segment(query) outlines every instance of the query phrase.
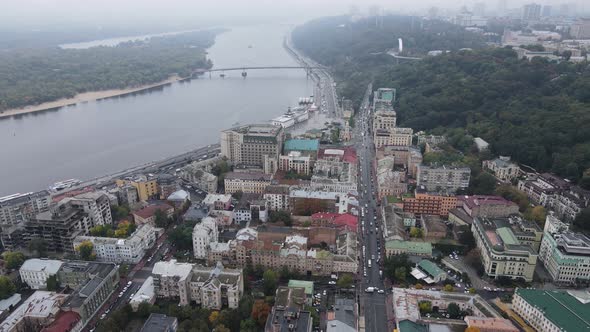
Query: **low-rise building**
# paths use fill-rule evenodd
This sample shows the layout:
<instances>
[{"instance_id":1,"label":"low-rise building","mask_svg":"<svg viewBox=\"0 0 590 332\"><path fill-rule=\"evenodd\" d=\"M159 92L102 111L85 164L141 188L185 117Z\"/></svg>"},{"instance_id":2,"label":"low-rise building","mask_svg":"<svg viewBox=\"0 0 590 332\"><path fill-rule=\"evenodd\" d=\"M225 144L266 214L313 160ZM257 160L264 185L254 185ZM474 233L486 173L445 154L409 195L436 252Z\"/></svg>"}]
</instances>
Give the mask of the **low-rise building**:
<instances>
[{"instance_id":1,"label":"low-rise building","mask_svg":"<svg viewBox=\"0 0 590 332\"><path fill-rule=\"evenodd\" d=\"M471 196L458 196L458 203L469 216L473 218L477 217L502 218L519 213L519 208L517 204L500 196L473 195Z\"/></svg>"},{"instance_id":2,"label":"low-rise building","mask_svg":"<svg viewBox=\"0 0 590 332\"><path fill-rule=\"evenodd\" d=\"M305 306L305 293L303 288L297 288L279 287L276 292L275 303L267 319L264 331L267 332L286 331L307 332L311 332L313 320L309 311L304 310Z\"/></svg>"},{"instance_id":3,"label":"low-rise building","mask_svg":"<svg viewBox=\"0 0 590 332\"><path fill-rule=\"evenodd\" d=\"M289 199L289 205L294 215L310 215L319 212L336 212L336 204L339 200L339 197L343 194L338 192L333 192L317 191L294 188L290 190Z\"/></svg>"},{"instance_id":4,"label":"low-rise building","mask_svg":"<svg viewBox=\"0 0 590 332\"><path fill-rule=\"evenodd\" d=\"M19 272L22 282L26 283L31 289L45 289L47 284L47 279L52 276L55 276L61 267L63 262L59 260L39 259L27 259L20 268Z\"/></svg>"},{"instance_id":5,"label":"low-rise building","mask_svg":"<svg viewBox=\"0 0 590 332\"><path fill-rule=\"evenodd\" d=\"M133 212L134 221L137 225L148 224L155 226L156 212L159 210L165 214L167 218L171 218L174 212L174 208L168 204L162 203L154 203L146 206L139 210Z\"/></svg>"},{"instance_id":6,"label":"low-rise building","mask_svg":"<svg viewBox=\"0 0 590 332\"><path fill-rule=\"evenodd\" d=\"M501 181L505 182L509 182L518 177L520 173L520 167L515 163L511 162L511 158L506 156L499 156L501 157L491 160L483 161L483 168L488 170L497 178Z\"/></svg>"},{"instance_id":7,"label":"low-rise building","mask_svg":"<svg viewBox=\"0 0 590 332\"><path fill-rule=\"evenodd\" d=\"M313 160L317 160L317 158L319 147L319 140L315 139L290 139L285 141L284 146L284 153L288 154L291 152L300 152L304 156L309 156Z\"/></svg>"},{"instance_id":8,"label":"low-rise building","mask_svg":"<svg viewBox=\"0 0 590 332\"><path fill-rule=\"evenodd\" d=\"M287 185L271 185L266 187L263 198L266 201L267 207L270 211L288 210L290 209L289 200L289 193L290 187Z\"/></svg>"},{"instance_id":9,"label":"low-rise building","mask_svg":"<svg viewBox=\"0 0 590 332\"><path fill-rule=\"evenodd\" d=\"M428 257L432 257L432 244L429 242L419 242L413 241L395 240L385 241L385 252L387 257L395 255L405 254L419 256Z\"/></svg>"},{"instance_id":10,"label":"low-rise building","mask_svg":"<svg viewBox=\"0 0 590 332\"><path fill-rule=\"evenodd\" d=\"M55 319L59 312L61 304L65 302L68 296L67 294L58 294L54 292L44 291L36 291L19 306L7 317L0 323L0 331L12 332L23 331L39 331L44 327L50 324ZM77 327L81 329L83 327Z\"/></svg>"},{"instance_id":11,"label":"low-rise building","mask_svg":"<svg viewBox=\"0 0 590 332\"><path fill-rule=\"evenodd\" d=\"M490 317L486 317L466 316L464 319L468 326L469 327L473 328L477 331L482 332L519 332L520 330L515 327L510 320L502 318Z\"/></svg>"},{"instance_id":12,"label":"low-rise building","mask_svg":"<svg viewBox=\"0 0 590 332\"><path fill-rule=\"evenodd\" d=\"M178 319L175 317L171 317L163 314L155 313L151 313L150 315L141 328L140 332L176 332L178 327Z\"/></svg>"},{"instance_id":13,"label":"low-rise building","mask_svg":"<svg viewBox=\"0 0 590 332\"><path fill-rule=\"evenodd\" d=\"M202 203L209 207L210 210L229 210L232 202L232 198L230 194L209 194L203 199Z\"/></svg>"},{"instance_id":14,"label":"low-rise building","mask_svg":"<svg viewBox=\"0 0 590 332\"><path fill-rule=\"evenodd\" d=\"M587 315L590 311L590 305L587 292L580 297L574 296L579 294L572 292L532 289L527 289L517 288L512 301L512 310L522 318L537 331L550 332L569 332L584 331L590 329L590 322Z\"/></svg>"},{"instance_id":15,"label":"low-rise building","mask_svg":"<svg viewBox=\"0 0 590 332\"><path fill-rule=\"evenodd\" d=\"M137 292L133 296L129 302L129 303L134 311L137 311L141 303L145 303L154 304L156 299L154 288L153 277L149 276L143 283Z\"/></svg>"},{"instance_id":16,"label":"low-rise building","mask_svg":"<svg viewBox=\"0 0 590 332\"><path fill-rule=\"evenodd\" d=\"M450 210L456 208L457 204L457 196L451 194L440 192L428 192L423 186L416 189L414 197L403 197L403 210L406 212L410 212L416 214L423 214L444 216L448 216Z\"/></svg>"},{"instance_id":17,"label":"low-rise building","mask_svg":"<svg viewBox=\"0 0 590 332\"><path fill-rule=\"evenodd\" d=\"M225 193L232 194L237 192L248 193L258 193L262 194L268 185L270 185L272 176L261 172L231 172L226 174L224 181L225 189Z\"/></svg>"},{"instance_id":18,"label":"low-rise building","mask_svg":"<svg viewBox=\"0 0 590 332\"><path fill-rule=\"evenodd\" d=\"M532 281L535 268L537 263L538 251L534 249L538 244L541 239L542 234L539 230L538 225L536 228L530 223L516 217L499 219L475 218L471 229L476 241L476 245L480 250L482 263L486 274L492 278L507 277L512 279L521 278L528 282Z\"/></svg>"},{"instance_id":19,"label":"low-rise building","mask_svg":"<svg viewBox=\"0 0 590 332\"><path fill-rule=\"evenodd\" d=\"M429 284L438 283L445 280L447 276L446 272L437 266L436 264L429 260L423 259L416 266L411 272L412 276L419 280L423 280Z\"/></svg>"},{"instance_id":20,"label":"low-rise building","mask_svg":"<svg viewBox=\"0 0 590 332\"><path fill-rule=\"evenodd\" d=\"M194 184L199 188L204 191L209 193L213 193L217 192L218 186L218 177L211 173L203 169L204 165L202 166L197 163L193 163L186 166L182 168L178 175L182 179L190 182Z\"/></svg>"},{"instance_id":21,"label":"low-rise building","mask_svg":"<svg viewBox=\"0 0 590 332\"><path fill-rule=\"evenodd\" d=\"M417 185L425 187L427 191L436 191L438 192L443 191L454 192L468 188L470 179L471 171L469 167L451 167L443 165L441 166L432 166L420 165L417 169Z\"/></svg>"},{"instance_id":22,"label":"low-rise building","mask_svg":"<svg viewBox=\"0 0 590 332\"><path fill-rule=\"evenodd\" d=\"M101 237L91 236L77 236L74 240L74 248L78 247L81 243L88 241L92 243L94 247L94 252L98 260L105 262L136 264L143 258L147 250L151 249L156 243L159 235L162 229L156 228L149 224L142 224L128 237L124 239L120 238Z\"/></svg>"},{"instance_id":23,"label":"low-rise building","mask_svg":"<svg viewBox=\"0 0 590 332\"><path fill-rule=\"evenodd\" d=\"M424 234L424 238L431 241L445 238L447 234L447 226L438 215L426 215L422 214L420 218L422 227Z\"/></svg>"},{"instance_id":24,"label":"low-rise building","mask_svg":"<svg viewBox=\"0 0 590 332\"><path fill-rule=\"evenodd\" d=\"M130 185L136 188L139 200L142 201L146 201L151 198L157 197L159 193L159 188L156 177L143 175L139 175L133 178L120 179L116 180L117 186L122 187L126 185Z\"/></svg>"}]
</instances>

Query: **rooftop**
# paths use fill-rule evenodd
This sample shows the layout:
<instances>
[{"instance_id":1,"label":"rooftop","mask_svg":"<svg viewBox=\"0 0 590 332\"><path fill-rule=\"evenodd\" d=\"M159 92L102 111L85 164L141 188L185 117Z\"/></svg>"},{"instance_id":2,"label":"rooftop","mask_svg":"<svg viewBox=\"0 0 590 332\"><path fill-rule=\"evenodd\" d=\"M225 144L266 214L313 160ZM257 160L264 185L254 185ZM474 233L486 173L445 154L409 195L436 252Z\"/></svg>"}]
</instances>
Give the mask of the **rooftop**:
<instances>
[{"instance_id":1,"label":"rooftop","mask_svg":"<svg viewBox=\"0 0 590 332\"><path fill-rule=\"evenodd\" d=\"M53 275L57 273L63 263L62 261L58 260L40 259L34 258L26 260L20 268L19 271L45 272L48 274Z\"/></svg>"},{"instance_id":2,"label":"rooftop","mask_svg":"<svg viewBox=\"0 0 590 332\"><path fill-rule=\"evenodd\" d=\"M133 212L134 215L138 215L140 217L144 219L150 218L154 216L157 210L161 210L166 211L172 209L173 209L173 207L167 204L163 203L158 203L154 204L151 204L137 211Z\"/></svg>"},{"instance_id":3,"label":"rooftop","mask_svg":"<svg viewBox=\"0 0 590 332\"><path fill-rule=\"evenodd\" d=\"M177 318L168 316L163 314L152 313L145 322L143 326L139 332L159 332L171 330L177 325Z\"/></svg>"},{"instance_id":4,"label":"rooftop","mask_svg":"<svg viewBox=\"0 0 590 332\"><path fill-rule=\"evenodd\" d=\"M285 141L284 146L284 151L318 151L319 147L319 140L315 139L292 139Z\"/></svg>"},{"instance_id":5,"label":"rooftop","mask_svg":"<svg viewBox=\"0 0 590 332\"><path fill-rule=\"evenodd\" d=\"M399 250L405 250L410 251L416 253L431 255L432 253L432 246L430 242L416 242L410 241L392 240L386 242L385 245L386 249Z\"/></svg>"},{"instance_id":6,"label":"rooftop","mask_svg":"<svg viewBox=\"0 0 590 332\"><path fill-rule=\"evenodd\" d=\"M306 295L305 288L301 287L287 287L281 286L276 290L275 301L275 306L279 308L289 308L296 307L294 308L304 309L306 300Z\"/></svg>"},{"instance_id":7,"label":"rooftop","mask_svg":"<svg viewBox=\"0 0 590 332\"><path fill-rule=\"evenodd\" d=\"M290 191L290 197L295 198L321 199L332 200L336 200L343 194L336 192L316 191L299 189L295 189Z\"/></svg>"},{"instance_id":8,"label":"rooftop","mask_svg":"<svg viewBox=\"0 0 590 332\"><path fill-rule=\"evenodd\" d=\"M442 274L446 273L441 269L434 263L429 260L421 260L418 264L418 265L422 270L426 272L431 276L435 277L441 274Z\"/></svg>"},{"instance_id":9,"label":"rooftop","mask_svg":"<svg viewBox=\"0 0 590 332\"><path fill-rule=\"evenodd\" d=\"M484 239L495 252L505 252L514 255L525 256L537 254L531 246L520 242L515 234L534 237L536 233L523 230L530 224L519 218L481 218L479 217L474 219L473 223L485 234ZM540 229L536 230L540 232Z\"/></svg>"},{"instance_id":10,"label":"rooftop","mask_svg":"<svg viewBox=\"0 0 590 332\"><path fill-rule=\"evenodd\" d=\"M80 315L74 311L60 311L57 316L55 320L47 327L41 330L44 332L59 332L68 331L78 323L81 319Z\"/></svg>"},{"instance_id":11,"label":"rooftop","mask_svg":"<svg viewBox=\"0 0 590 332\"><path fill-rule=\"evenodd\" d=\"M225 179L228 180L249 180L254 181L252 180L265 181L270 181L272 177L270 174L266 174L261 172L230 172L225 175Z\"/></svg>"},{"instance_id":12,"label":"rooftop","mask_svg":"<svg viewBox=\"0 0 590 332\"><path fill-rule=\"evenodd\" d=\"M288 287L300 287L305 288L305 293L310 296L313 295L314 286L314 282L312 281L299 280L291 279L288 283Z\"/></svg>"},{"instance_id":13,"label":"rooftop","mask_svg":"<svg viewBox=\"0 0 590 332\"><path fill-rule=\"evenodd\" d=\"M160 275L164 277L170 277L177 276L181 280L186 279L192 271L193 265L189 263L179 263L175 260L171 260L167 261L162 261L155 263L155 264L152 270L152 274L156 275Z\"/></svg>"},{"instance_id":14,"label":"rooftop","mask_svg":"<svg viewBox=\"0 0 590 332\"><path fill-rule=\"evenodd\" d=\"M36 291L9 315L4 321L0 323L0 331L12 331L21 320L28 317L41 319L49 317L51 315L56 315L60 309L58 308L64 301L68 295L66 294L57 294L53 292L45 291Z\"/></svg>"},{"instance_id":15,"label":"rooftop","mask_svg":"<svg viewBox=\"0 0 590 332\"><path fill-rule=\"evenodd\" d=\"M154 288L153 277L149 276L143 283L139 289L135 294L131 300L130 302L139 302L148 301L155 296L155 292Z\"/></svg>"},{"instance_id":16,"label":"rooftop","mask_svg":"<svg viewBox=\"0 0 590 332\"><path fill-rule=\"evenodd\" d=\"M472 209L479 206L490 205L499 205L512 206L516 206L516 203L509 201L504 198L500 196L480 195L474 195L470 196L458 196L458 199L462 200L466 206Z\"/></svg>"},{"instance_id":17,"label":"rooftop","mask_svg":"<svg viewBox=\"0 0 590 332\"><path fill-rule=\"evenodd\" d=\"M172 201L185 201L189 199L189 193L184 190L181 190L174 192L169 196L168 196L167 200Z\"/></svg>"},{"instance_id":18,"label":"rooftop","mask_svg":"<svg viewBox=\"0 0 590 332\"><path fill-rule=\"evenodd\" d=\"M584 304L578 301L577 299L566 292L560 291L549 291L534 289L517 289L515 293L528 303L540 310L546 318L559 327L565 332L574 332L590 330L590 303Z\"/></svg>"},{"instance_id":19,"label":"rooftop","mask_svg":"<svg viewBox=\"0 0 590 332\"><path fill-rule=\"evenodd\" d=\"M479 328L481 330L491 331L492 330L500 332L518 332L519 330L512 324L510 320L502 318L481 317L473 316L466 316L464 319L468 326L473 327Z\"/></svg>"},{"instance_id":20,"label":"rooftop","mask_svg":"<svg viewBox=\"0 0 590 332\"><path fill-rule=\"evenodd\" d=\"M252 136L262 136L273 137L277 135L280 131L282 127L269 124L250 124L248 125L240 126L229 129L224 131L232 131Z\"/></svg>"}]
</instances>

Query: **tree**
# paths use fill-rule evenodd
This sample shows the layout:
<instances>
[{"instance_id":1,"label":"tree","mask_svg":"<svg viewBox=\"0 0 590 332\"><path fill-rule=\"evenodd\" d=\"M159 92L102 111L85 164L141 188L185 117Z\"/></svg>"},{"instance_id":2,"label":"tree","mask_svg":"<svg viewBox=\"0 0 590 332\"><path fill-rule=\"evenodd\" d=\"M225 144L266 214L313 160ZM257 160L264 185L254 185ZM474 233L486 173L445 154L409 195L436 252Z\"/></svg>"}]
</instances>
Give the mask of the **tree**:
<instances>
[{"instance_id":1,"label":"tree","mask_svg":"<svg viewBox=\"0 0 590 332\"><path fill-rule=\"evenodd\" d=\"M354 281L352 275L348 274L342 274L339 278L337 282L337 286L341 288L350 288Z\"/></svg>"},{"instance_id":2,"label":"tree","mask_svg":"<svg viewBox=\"0 0 590 332\"><path fill-rule=\"evenodd\" d=\"M126 278L128 274L129 270L129 265L127 264L121 264L119 267L119 274L121 278Z\"/></svg>"},{"instance_id":3,"label":"tree","mask_svg":"<svg viewBox=\"0 0 590 332\"><path fill-rule=\"evenodd\" d=\"M12 296L16 291L16 287L12 281L6 276L0 276L0 300L3 300L8 298Z\"/></svg>"},{"instance_id":4,"label":"tree","mask_svg":"<svg viewBox=\"0 0 590 332\"><path fill-rule=\"evenodd\" d=\"M143 319L147 319L151 313L152 307L150 303L148 302L143 302L139 304L137 312L138 317Z\"/></svg>"},{"instance_id":5,"label":"tree","mask_svg":"<svg viewBox=\"0 0 590 332\"><path fill-rule=\"evenodd\" d=\"M76 250L79 254L83 261L84 260L91 261L96 259L96 256L94 252L94 247L92 242L88 240L82 242L75 248Z\"/></svg>"},{"instance_id":6,"label":"tree","mask_svg":"<svg viewBox=\"0 0 590 332\"><path fill-rule=\"evenodd\" d=\"M423 230L420 228L415 227L411 227L410 232L410 237L417 238L422 238L423 236Z\"/></svg>"},{"instance_id":7,"label":"tree","mask_svg":"<svg viewBox=\"0 0 590 332\"><path fill-rule=\"evenodd\" d=\"M169 223L169 219L166 214L162 209L157 209L154 214L155 220L155 225L158 227L162 228L166 228L167 227Z\"/></svg>"},{"instance_id":8,"label":"tree","mask_svg":"<svg viewBox=\"0 0 590 332\"><path fill-rule=\"evenodd\" d=\"M539 205L527 210L525 214L525 218L536 222L542 227L543 227L545 222L546 216L546 211L544 207L540 205Z\"/></svg>"},{"instance_id":9,"label":"tree","mask_svg":"<svg viewBox=\"0 0 590 332\"><path fill-rule=\"evenodd\" d=\"M496 183L497 181L495 177L490 174L486 172L481 172L480 174L472 178L471 186L470 190L473 194L482 195L488 195L493 194L496 187Z\"/></svg>"},{"instance_id":10,"label":"tree","mask_svg":"<svg viewBox=\"0 0 590 332\"><path fill-rule=\"evenodd\" d=\"M217 311L215 310L211 312L208 319L209 319L209 321L212 325L216 325L217 321L219 317L219 311Z\"/></svg>"},{"instance_id":11,"label":"tree","mask_svg":"<svg viewBox=\"0 0 590 332\"><path fill-rule=\"evenodd\" d=\"M450 302L447 308L447 313L449 314L451 319L454 319L459 318L460 314L461 316L461 311L459 305L456 303L454 302Z\"/></svg>"},{"instance_id":12,"label":"tree","mask_svg":"<svg viewBox=\"0 0 590 332\"><path fill-rule=\"evenodd\" d=\"M43 257L46 255L47 247L46 240L42 239L35 238L30 241L28 245L28 249L33 252L35 252L38 257Z\"/></svg>"},{"instance_id":13,"label":"tree","mask_svg":"<svg viewBox=\"0 0 590 332\"><path fill-rule=\"evenodd\" d=\"M117 206L112 206L111 209L111 213L113 220L118 221L120 220L128 217L130 213L130 209L128 205L119 205Z\"/></svg>"},{"instance_id":14,"label":"tree","mask_svg":"<svg viewBox=\"0 0 590 332\"><path fill-rule=\"evenodd\" d=\"M432 311L432 303L429 301L423 301L419 302L419 309L421 314L431 313Z\"/></svg>"},{"instance_id":15,"label":"tree","mask_svg":"<svg viewBox=\"0 0 590 332\"><path fill-rule=\"evenodd\" d=\"M2 254L2 256L6 264L6 268L11 270L13 269L17 269L23 264L25 260L25 256L21 253L19 252L15 252L7 251Z\"/></svg>"},{"instance_id":16,"label":"tree","mask_svg":"<svg viewBox=\"0 0 590 332\"><path fill-rule=\"evenodd\" d=\"M260 327L264 326L268 316L271 310L271 307L263 300L256 300L253 305L251 315L251 317Z\"/></svg>"},{"instance_id":17,"label":"tree","mask_svg":"<svg viewBox=\"0 0 590 332\"><path fill-rule=\"evenodd\" d=\"M468 290L470 294L475 294L476 293L476 289L472 287L470 288L468 289L470 290Z\"/></svg>"},{"instance_id":18,"label":"tree","mask_svg":"<svg viewBox=\"0 0 590 332\"><path fill-rule=\"evenodd\" d=\"M291 215L288 211L280 210L278 211L270 211L269 214L269 221L273 223L279 222L283 222L284 225L290 227L293 223Z\"/></svg>"},{"instance_id":19,"label":"tree","mask_svg":"<svg viewBox=\"0 0 590 332\"><path fill-rule=\"evenodd\" d=\"M452 292L454 291L454 287L452 285L448 284L443 287L443 291L448 292Z\"/></svg>"},{"instance_id":20,"label":"tree","mask_svg":"<svg viewBox=\"0 0 590 332\"><path fill-rule=\"evenodd\" d=\"M48 277L46 281L46 289L49 291L55 291L57 290L59 286L56 275L52 275Z\"/></svg>"},{"instance_id":21,"label":"tree","mask_svg":"<svg viewBox=\"0 0 590 332\"><path fill-rule=\"evenodd\" d=\"M267 295L274 295L276 290L278 278L277 274L274 270L268 269L264 272L263 276L263 280L264 292Z\"/></svg>"},{"instance_id":22,"label":"tree","mask_svg":"<svg viewBox=\"0 0 590 332\"><path fill-rule=\"evenodd\" d=\"M243 196L243 192L241 191L236 191L236 192L232 194L232 197L237 200L239 201L242 197Z\"/></svg>"},{"instance_id":23,"label":"tree","mask_svg":"<svg viewBox=\"0 0 590 332\"><path fill-rule=\"evenodd\" d=\"M256 321L255 321L251 318L243 320L242 320L240 324L240 332L255 332L259 331L259 329L256 324Z\"/></svg>"},{"instance_id":24,"label":"tree","mask_svg":"<svg viewBox=\"0 0 590 332\"><path fill-rule=\"evenodd\" d=\"M475 248L476 244L475 239L470 229L467 229L460 233L459 238L459 242L467 248L467 250L471 250L471 249Z\"/></svg>"},{"instance_id":25,"label":"tree","mask_svg":"<svg viewBox=\"0 0 590 332\"><path fill-rule=\"evenodd\" d=\"M415 286L415 290L416 289L420 290L423 289L423 285L419 283L415 284L414 288Z\"/></svg>"},{"instance_id":26,"label":"tree","mask_svg":"<svg viewBox=\"0 0 590 332\"><path fill-rule=\"evenodd\" d=\"M218 325L213 329L213 331L218 332L231 332L229 328L226 327L222 324Z\"/></svg>"},{"instance_id":27,"label":"tree","mask_svg":"<svg viewBox=\"0 0 590 332\"><path fill-rule=\"evenodd\" d=\"M590 230L590 207L583 209L578 215L573 222L575 226L581 229L586 231Z\"/></svg>"},{"instance_id":28,"label":"tree","mask_svg":"<svg viewBox=\"0 0 590 332\"><path fill-rule=\"evenodd\" d=\"M400 267L396 268L394 273L395 279L399 282L403 282L405 281L407 276L407 272L406 267Z\"/></svg>"}]
</instances>

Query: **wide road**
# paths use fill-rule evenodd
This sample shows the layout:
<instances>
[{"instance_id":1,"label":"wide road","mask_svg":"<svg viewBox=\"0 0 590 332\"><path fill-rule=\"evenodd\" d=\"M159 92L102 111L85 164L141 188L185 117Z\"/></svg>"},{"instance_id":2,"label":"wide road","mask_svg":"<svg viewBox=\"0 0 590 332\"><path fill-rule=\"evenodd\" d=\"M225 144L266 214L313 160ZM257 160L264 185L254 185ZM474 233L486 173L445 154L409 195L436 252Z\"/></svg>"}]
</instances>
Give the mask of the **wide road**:
<instances>
[{"instance_id":1,"label":"wide road","mask_svg":"<svg viewBox=\"0 0 590 332\"><path fill-rule=\"evenodd\" d=\"M383 332L387 331L386 297L388 292L385 288L381 274L381 266L384 258L382 233L380 229L376 197L374 161L375 155L370 132L370 111L369 98L372 88L369 84L363 101L357 114L357 125L354 130L355 141L359 158L359 203L362 208L361 225L361 269L360 274L362 278L358 289L363 292L360 299L361 311L361 316L364 316L366 331L372 331ZM375 287L374 292L367 292L367 287Z\"/></svg>"}]
</instances>

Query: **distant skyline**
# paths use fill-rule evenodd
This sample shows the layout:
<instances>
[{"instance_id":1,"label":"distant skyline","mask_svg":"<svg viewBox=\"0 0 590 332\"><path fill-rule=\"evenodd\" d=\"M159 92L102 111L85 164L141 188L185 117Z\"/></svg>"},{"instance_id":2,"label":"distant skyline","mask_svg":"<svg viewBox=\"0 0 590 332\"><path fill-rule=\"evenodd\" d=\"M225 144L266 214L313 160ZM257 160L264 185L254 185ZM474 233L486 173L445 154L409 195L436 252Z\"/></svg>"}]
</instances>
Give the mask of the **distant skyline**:
<instances>
[{"instance_id":1,"label":"distant skyline","mask_svg":"<svg viewBox=\"0 0 590 332\"><path fill-rule=\"evenodd\" d=\"M333 0L216 0L102 0L1 0L0 5L0 25L5 26L16 25L75 24L143 23L193 22L201 21L208 25L211 21L226 25L246 19L254 21L271 19L283 20L287 23L298 22L321 16L347 14L352 6L356 6L362 13L366 13L371 6L378 6L387 12L426 14L429 7L436 6L444 12L457 10L464 6L472 8L475 3L483 2L487 12L494 13L498 7L499 0L448 0L444 1L438 0L351 0L345 1ZM530 1L524 0L510 0L506 2L508 9L517 9L528 3L535 2L542 5L552 5L557 9L561 4L568 3L575 4L577 12L590 10L590 1L582 0L565 1L561 0Z\"/></svg>"}]
</instances>

